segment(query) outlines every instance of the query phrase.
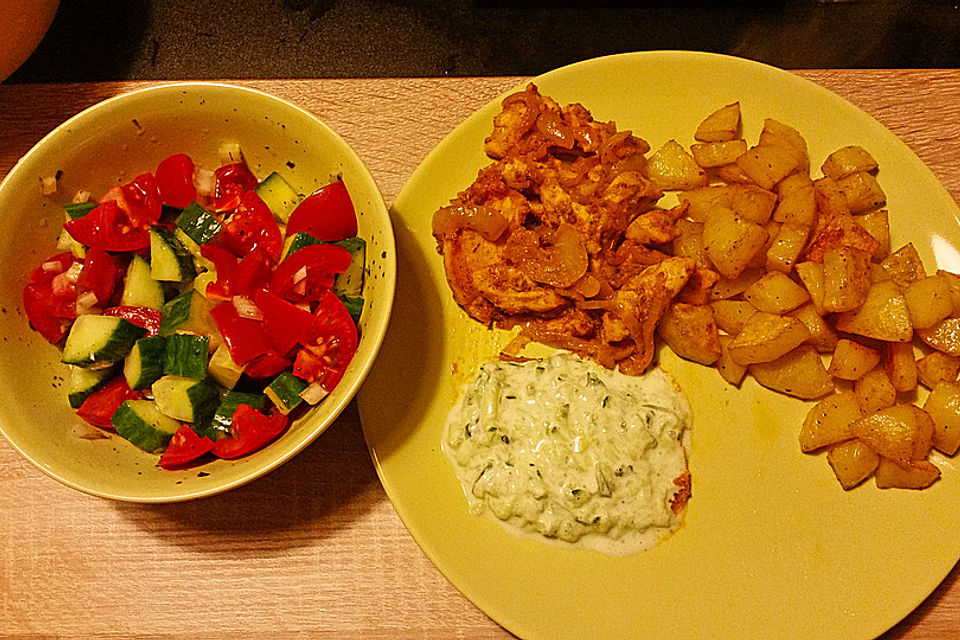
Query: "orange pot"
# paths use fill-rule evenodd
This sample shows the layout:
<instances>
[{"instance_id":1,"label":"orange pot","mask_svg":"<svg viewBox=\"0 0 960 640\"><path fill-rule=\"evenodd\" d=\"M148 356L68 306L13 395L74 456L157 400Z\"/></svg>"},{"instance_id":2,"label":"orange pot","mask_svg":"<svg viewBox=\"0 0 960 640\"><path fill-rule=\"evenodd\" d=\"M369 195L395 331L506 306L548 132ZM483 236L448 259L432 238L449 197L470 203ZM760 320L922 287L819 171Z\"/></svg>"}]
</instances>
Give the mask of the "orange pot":
<instances>
[{"instance_id":1,"label":"orange pot","mask_svg":"<svg viewBox=\"0 0 960 640\"><path fill-rule=\"evenodd\" d=\"M0 16L4 16L0 23L0 81L4 80L16 70L30 55L41 41L53 19L59 4L58 0L0 0Z\"/></svg>"}]
</instances>

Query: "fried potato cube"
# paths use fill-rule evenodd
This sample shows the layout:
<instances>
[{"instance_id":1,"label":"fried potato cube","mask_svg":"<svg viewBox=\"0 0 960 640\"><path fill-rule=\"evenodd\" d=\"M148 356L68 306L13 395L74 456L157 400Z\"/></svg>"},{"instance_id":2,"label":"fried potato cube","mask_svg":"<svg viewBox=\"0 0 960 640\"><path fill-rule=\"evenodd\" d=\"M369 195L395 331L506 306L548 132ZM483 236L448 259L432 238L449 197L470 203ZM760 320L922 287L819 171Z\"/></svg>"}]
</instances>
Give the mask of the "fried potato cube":
<instances>
[{"instance_id":1,"label":"fried potato cube","mask_svg":"<svg viewBox=\"0 0 960 640\"><path fill-rule=\"evenodd\" d=\"M790 175L783 179L777 186L778 202L772 214L774 220L784 223L791 222L813 227L817 218L817 211L814 187L811 179L805 172L799 172Z\"/></svg>"},{"instance_id":2,"label":"fried potato cube","mask_svg":"<svg viewBox=\"0 0 960 640\"><path fill-rule=\"evenodd\" d=\"M740 364L749 364L773 361L801 345L809 336L809 332L804 324L795 318L788 316L782 316L759 311L749 317L741 330L729 345L731 357Z\"/></svg>"},{"instance_id":3,"label":"fried potato cube","mask_svg":"<svg viewBox=\"0 0 960 640\"><path fill-rule=\"evenodd\" d=\"M737 159L736 163L751 180L761 187L769 190L774 188L776 184L799 168L799 162L795 152L787 147L761 144L749 149Z\"/></svg>"},{"instance_id":4,"label":"fried potato cube","mask_svg":"<svg viewBox=\"0 0 960 640\"><path fill-rule=\"evenodd\" d=\"M854 216L854 221L870 234L877 242L876 248L872 254L872 259L881 260L885 258L889 252L890 248L890 239L889 218L888 211L883 209Z\"/></svg>"},{"instance_id":5,"label":"fried potato cube","mask_svg":"<svg viewBox=\"0 0 960 640\"><path fill-rule=\"evenodd\" d=\"M960 385L954 382L940 382L933 389L924 403L923 408L931 417L934 423L933 447L950 456L954 455L960 447Z\"/></svg>"},{"instance_id":6,"label":"fried potato cube","mask_svg":"<svg viewBox=\"0 0 960 640\"><path fill-rule=\"evenodd\" d=\"M894 461L881 457L875 473L876 487L883 489L891 488L922 489L931 486L940 476L940 471L930 460L918 460L902 466Z\"/></svg>"},{"instance_id":7,"label":"fried potato cube","mask_svg":"<svg viewBox=\"0 0 960 640\"><path fill-rule=\"evenodd\" d=\"M819 215L826 219L830 219L840 216L846 216L850 214L846 196L837 183L829 177L824 176L813 181L815 203Z\"/></svg>"},{"instance_id":8,"label":"fried potato cube","mask_svg":"<svg viewBox=\"0 0 960 640\"><path fill-rule=\"evenodd\" d=\"M854 393L861 411L865 415L893 406L896 402L897 392L883 367L876 367L854 382Z\"/></svg>"},{"instance_id":9,"label":"fried potato cube","mask_svg":"<svg viewBox=\"0 0 960 640\"><path fill-rule=\"evenodd\" d=\"M872 172L878 168L878 164L869 152L857 145L851 145L840 148L829 155L821 166L822 173L834 180L838 180L849 175L862 171Z\"/></svg>"},{"instance_id":10,"label":"fried potato cube","mask_svg":"<svg viewBox=\"0 0 960 640\"><path fill-rule=\"evenodd\" d=\"M815 231L805 253L806 259L821 263L827 251L844 247L849 247L861 250L873 257L879 250L880 243L850 215L844 214L833 217Z\"/></svg>"},{"instance_id":11,"label":"fried potato cube","mask_svg":"<svg viewBox=\"0 0 960 640\"><path fill-rule=\"evenodd\" d=\"M934 351L927 354L916 361L918 381L931 390L940 382L954 382L960 370L960 357L949 355L938 351Z\"/></svg>"},{"instance_id":12,"label":"fried potato cube","mask_svg":"<svg viewBox=\"0 0 960 640\"><path fill-rule=\"evenodd\" d=\"M810 300L818 314L822 315L826 313L823 306L824 296L824 266L820 263L809 261L797 263L796 268L797 274L810 295Z\"/></svg>"},{"instance_id":13,"label":"fried potato cube","mask_svg":"<svg viewBox=\"0 0 960 640\"><path fill-rule=\"evenodd\" d=\"M951 282L945 277L941 275L932 275L913 281L904 289L903 293L910 315L911 321L915 329L928 329L953 313L953 303Z\"/></svg>"},{"instance_id":14,"label":"fried potato cube","mask_svg":"<svg viewBox=\"0 0 960 640\"><path fill-rule=\"evenodd\" d=\"M912 243L908 243L882 261L881 266L898 286L904 288L914 281L918 280L926 276L925 268L919 255Z\"/></svg>"},{"instance_id":15,"label":"fried potato cube","mask_svg":"<svg viewBox=\"0 0 960 640\"><path fill-rule=\"evenodd\" d=\"M812 346L803 345L773 361L750 365L748 370L759 384L776 391L803 399L812 399L820 397L833 391L834 387L833 379L827 372L816 350Z\"/></svg>"},{"instance_id":16,"label":"fried potato cube","mask_svg":"<svg viewBox=\"0 0 960 640\"><path fill-rule=\"evenodd\" d=\"M886 197L875 176L865 171L859 171L835 182L846 198L848 210L854 214L876 209L886 204Z\"/></svg>"},{"instance_id":17,"label":"fried potato cube","mask_svg":"<svg viewBox=\"0 0 960 640\"><path fill-rule=\"evenodd\" d=\"M748 318L758 311L753 305L746 301L736 300L718 300L710 303L713 313L715 321L719 329L731 335L735 335L739 333Z\"/></svg>"},{"instance_id":18,"label":"fried potato cube","mask_svg":"<svg viewBox=\"0 0 960 640\"><path fill-rule=\"evenodd\" d=\"M830 352L834 350L839 340L837 333L833 328L816 310L811 301L793 310L790 315L801 321L807 328L810 334L806 342L815 347L818 352Z\"/></svg>"},{"instance_id":19,"label":"fried potato cube","mask_svg":"<svg viewBox=\"0 0 960 640\"><path fill-rule=\"evenodd\" d=\"M950 284L951 291L952 309L951 315L960 316L960 275L941 269L939 269L936 274L946 279Z\"/></svg>"},{"instance_id":20,"label":"fried potato cube","mask_svg":"<svg viewBox=\"0 0 960 640\"><path fill-rule=\"evenodd\" d=\"M739 275L733 278L726 278L722 277L714 286L711 291L710 298L715 301L732 298L741 294L751 285L762 277L765 273L763 269L759 268L747 268Z\"/></svg>"},{"instance_id":21,"label":"fried potato cube","mask_svg":"<svg viewBox=\"0 0 960 640\"><path fill-rule=\"evenodd\" d=\"M710 185L709 186L683 191L677 195L679 200L689 202L688 215L696 221L705 222L717 213L730 211L747 220L761 224L766 223L770 218L777 201L777 196L774 192L763 189L755 185L743 184Z\"/></svg>"},{"instance_id":22,"label":"fried potato cube","mask_svg":"<svg viewBox=\"0 0 960 640\"><path fill-rule=\"evenodd\" d=\"M713 176L717 179L726 183L735 184L747 184L754 185L756 184L741 168L736 162L711 169Z\"/></svg>"},{"instance_id":23,"label":"fried potato cube","mask_svg":"<svg viewBox=\"0 0 960 640\"><path fill-rule=\"evenodd\" d=\"M739 156L747 151L747 142L742 139L692 144L690 150L697 164L704 168L713 168L734 163Z\"/></svg>"},{"instance_id":24,"label":"fried potato cube","mask_svg":"<svg viewBox=\"0 0 960 640\"><path fill-rule=\"evenodd\" d=\"M766 118L757 144L781 147L789 151L796 161L798 169L809 174L809 159L806 141L798 131L790 126L773 119Z\"/></svg>"},{"instance_id":25,"label":"fried potato cube","mask_svg":"<svg viewBox=\"0 0 960 640\"><path fill-rule=\"evenodd\" d=\"M918 378L918 372L912 344L908 342L892 343L886 345L883 367L892 385L897 392L907 392L916 389Z\"/></svg>"},{"instance_id":26,"label":"fried potato cube","mask_svg":"<svg viewBox=\"0 0 960 640\"><path fill-rule=\"evenodd\" d=\"M740 125L741 116L739 102L734 102L718 109L706 117L698 126L694 134L694 139L705 142L716 142L733 140L737 135Z\"/></svg>"},{"instance_id":27,"label":"fried potato cube","mask_svg":"<svg viewBox=\"0 0 960 640\"><path fill-rule=\"evenodd\" d=\"M880 353L876 350L869 347L847 339L840 339L836 346L828 371L832 375L840 379L853 381L858 379L876 367L880 361Z\"/></svg>"},{"instance_id":28,"label":"fried potato cube","mask_svg":"<svg viewBox=\"0 0 960 640\"><path fill-rule=\"evenodd\" d=\"M744 298L760 311L775 314L783 314L796 308L810 299L807 290L779 271L770 271L744 291Z\"/></svg>"},{"instance_id":29,"label":"fried potato cube","mask_svg":"<svg viewBox=\"0 0 960 640\"><path fill-rule=\"evenodd\" d=\"M670 305L661 318L657 328L658 333L667 345L679 356L706 365L712 364L720 357L721 351L717 328L711 308L706 305L693 305L682 303L675 303Z\"/></svg>"},{"instance_id":30,"label":"fried potato cube","mask_svg":"<svg viewBox=\"0 0 960 640\"><path fill-rule=\"evenodd\" d=\"M922 341L934 349L952 356L960 356L960 318L947 318L926 329L918 329L917 334Z\"/></svg>"},{"instance_id":31,"label":"fried potato cube","mask_svg":"<svg viewBox=\"0 0 960 640\"><path fill-rule=\"evenodd\" d=\"M766 268L784 273L790 273L798 261L806 245L810 230L810 226L793 222L785 222L780 227L777 233L773 236L771 244L766 253Z\"/></svg>"},{"instance_id":32,"label":"fried potato cube","mask_svg":"<svg viewBox=\"0 0 960 640\"><path fill-rule=\"evenodd\" d=\"M823 447L839 443L854 438L849 428L852 422L863 417L853 392L845 391L830 396L816 403L808 412L799 434L800 449L804 452L811 452Z\"/></svg>"},{"instance_id":33,"label":"fried potato cube","mask_svg":"<svg viewBox=\"0 0 960 640\"><path fill-rule=\"evenodd\" d=\"M732 339L730 336L720 335L719 339L721 347L721 354L716 363L717 368L721 376L729 383L735 386L739 386L747 372L747 366L734 361L730 355L728 345Z\"/></svg>"},{"instance_id":34,"label":"fried potato cube","mask_svg":"<svg viewBox=\"0 0 960 640\"><path fill-rule=\"evenodd\" d=\"M725 278L735 278L745 270L756 253L762 250L768 239L768 234L760 225L731 213L717 213L704 224L703 237L706 253L718 272Z\"/></svg>"},{"instance_id":35,"label":"fried potato cube","mask_svg":"<svg viewBox=\"0 0 960 640\"><path fill-rule=\"evenodd\" d=\"M703 223L684 219L676 221L676 227L679 234L672 243L672 255L680 257L692 258L700 268L709 268L713 266L706 253L703 242Z\"/></svg>"},{"instance_id":36,"label":"fried potato cube","mask_svg":"<svg viewBox=\"0 0 960 640\"><path fill-rule=\"evenodd\" d=\"M849 490L855 487L868 478L876 471L881 457L861 441L856 439L834 445L827 452L827 460L844 490Z\"/></svg>"},{"instance_id":37,"label":"fried potato cube","mask_svg":"<svg viewBox=\"0 0 960 640\"><path fill-rule=\"evenodd\" d=\"M841 312L855 310L863 304L871 287L870 268L870 254L851 247L841 247L826 251L823 258L824 278L824 296L822 305L825 312Z\"/></svg>"},{"instance_id":38,"label":"fried potato cube","mask_svg":"<svg viewBox=\"0 0 960 640\"><path fill-rule=\"evenodd\" d=\"M870 286L863 304L857 309L837 315L835 325L837 330L889 342L909 342L913 336L913 330L906 303L898 287L892 281L876 282Z\"/></svg>"},{"instance_id":39,"label":"fried potato cube","mask_svg":"<svg viewBox=\"0 0 960 640\"><path fill-rule=\"evenodd\" d=\"M912 404L898 404L865 416L852 422L849 427L852 434L863 441L881 456L903 463L920 460L926 457L932 445L934 423L929 414Z\"/></svg>"},{"instance_id":40,"label":"fried potato cube","mask_svg":"<svg viewBox=\"0 0 960 640\"><path fill-rule=\"evenodd\" d=\"M751 267L766 268L766 258L769 251L773 245L775 237L778 234L782 224L769 219L767 222L762 225L768 236L768 238L761 250L754 255L748 266Z\"/></svg>"},{"instance_id":41,"label":"fried potato cube","mask_svg":"<svg viewBox=\"0 0 960 640\"><path fill-rule=\"evenodd\" d=\"M664 190L690 189L707 185L707 172L697 164L693 157L675 140L669 140L648 158L646 169L646 177Z\"/></svg>"}]
</instances>

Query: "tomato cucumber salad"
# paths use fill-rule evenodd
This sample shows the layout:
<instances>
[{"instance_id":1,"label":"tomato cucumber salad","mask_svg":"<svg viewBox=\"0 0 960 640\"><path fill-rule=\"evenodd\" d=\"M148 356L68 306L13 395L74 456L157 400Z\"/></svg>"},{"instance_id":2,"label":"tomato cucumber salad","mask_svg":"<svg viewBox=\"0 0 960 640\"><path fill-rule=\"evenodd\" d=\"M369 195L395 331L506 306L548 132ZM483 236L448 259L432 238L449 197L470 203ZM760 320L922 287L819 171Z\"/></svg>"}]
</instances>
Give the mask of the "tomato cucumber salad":
<instances>
[{"instance_id":1,"label":"tomato cucumber salad","mask_svg":"<svg viewBox=\"0 0 960 640\"><path fill-rule=\"evenodd\" d=\"M338 179L304 198L276 171L260 181L244 162L238 148L223 152L224 163L214 171L197 165L184 153L164 159L153 173L145 173L91 201L89 192L79 192L65 208L65 220L57 252L34 269L23 291L23 309L33 329L61 350L61 361L70 367L68 403L84 421L119 435L147 452L161 452L158 466L171 470L213 458L239 458L271 443L287 429L292 411L318 403L337 385L357 348L365 264L365 241L357 236L357 216L344 183Z\"/></svg>"}]
</instances>

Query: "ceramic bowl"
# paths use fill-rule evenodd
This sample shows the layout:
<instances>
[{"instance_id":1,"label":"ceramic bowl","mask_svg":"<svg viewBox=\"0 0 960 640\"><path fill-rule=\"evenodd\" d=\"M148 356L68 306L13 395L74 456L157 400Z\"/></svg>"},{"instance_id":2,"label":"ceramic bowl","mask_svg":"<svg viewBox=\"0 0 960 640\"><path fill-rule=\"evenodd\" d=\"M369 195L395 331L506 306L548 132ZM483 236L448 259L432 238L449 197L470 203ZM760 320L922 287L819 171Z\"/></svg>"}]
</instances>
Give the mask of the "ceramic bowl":
<instances>
[{"instance_id":1,"label":"ceramic bowl","mask_svg":"<svg viewBox=\"0 0 960 640\"><path fill-rule=\"evenodd\" d=\"M136 502L171 502L215 494L251 481L291 459L331 424L353 398L379 350L392 307L395 281L394 239L390 220L377 184L357 154L339 136L310 113L276 97L245 88L213 83L181 83L144 89L112 97L76 115L52 131L19 161L0 186L0 299L0 429L10 444L45 473L69 486L97 496ZM143 452L116 435L93 439L67 404L67 367L59 362L60 351L30 329L21 307L22 290L32 269L56 251L56 240L64 218L62 206L80 188L99 195L114 184L126 182L144 171L153 171L161 160L174 153L188 153L198 165L216 168L222 143L238 142L251 169L260 179L276 170L304 195L340 176L351 194L358 214L359 235L367 241L367 273L359 348L340 383L329 396L295 421L280 439L254 454L235 460L217 460L185 470L169 471L157 468L157 455ZM40 187L41 177L60 175L58 192L44 196Z\"/></svg>"}]
</instances>

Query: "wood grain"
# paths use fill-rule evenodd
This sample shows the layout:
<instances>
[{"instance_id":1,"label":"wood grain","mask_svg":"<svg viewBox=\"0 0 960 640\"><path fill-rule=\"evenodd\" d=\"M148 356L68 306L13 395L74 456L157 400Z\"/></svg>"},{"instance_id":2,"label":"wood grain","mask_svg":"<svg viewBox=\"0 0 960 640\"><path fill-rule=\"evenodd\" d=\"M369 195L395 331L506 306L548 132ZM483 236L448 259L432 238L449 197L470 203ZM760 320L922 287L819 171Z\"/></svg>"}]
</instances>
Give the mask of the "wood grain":
<instances>
[{"instance_id":1,"label":"wood grain","mask_svg":"<svg viewBox=\"0 0 960 640\"><path fill-rule=\"evenodd\" d=\"M459 594L432 565L405 530L384 493L366 450L355 406L299 457L262 479L221 496L183 504L148 506L113 502L86 496L52 481L0 442L0 635L16 637L148 637L198 635L225 637L255 636L337 638L356 636L367 638L504 638L510 635ZM450 130L482 104L524 80L519 78L273 80L241 83L273 93L311 110L341 134L367 162L390 204L419 162ZM803 71L797 73L847 98L895 132L929 165L956 200L960 198L960 71ZM64 119L104 98L147 84L123 82L88 85L0 85L0 175L5 175L21 155ZM956 636L960 631L960 570L956 569L921 606L883 637L917 640Z\"/></svg>"}]
</instances>

